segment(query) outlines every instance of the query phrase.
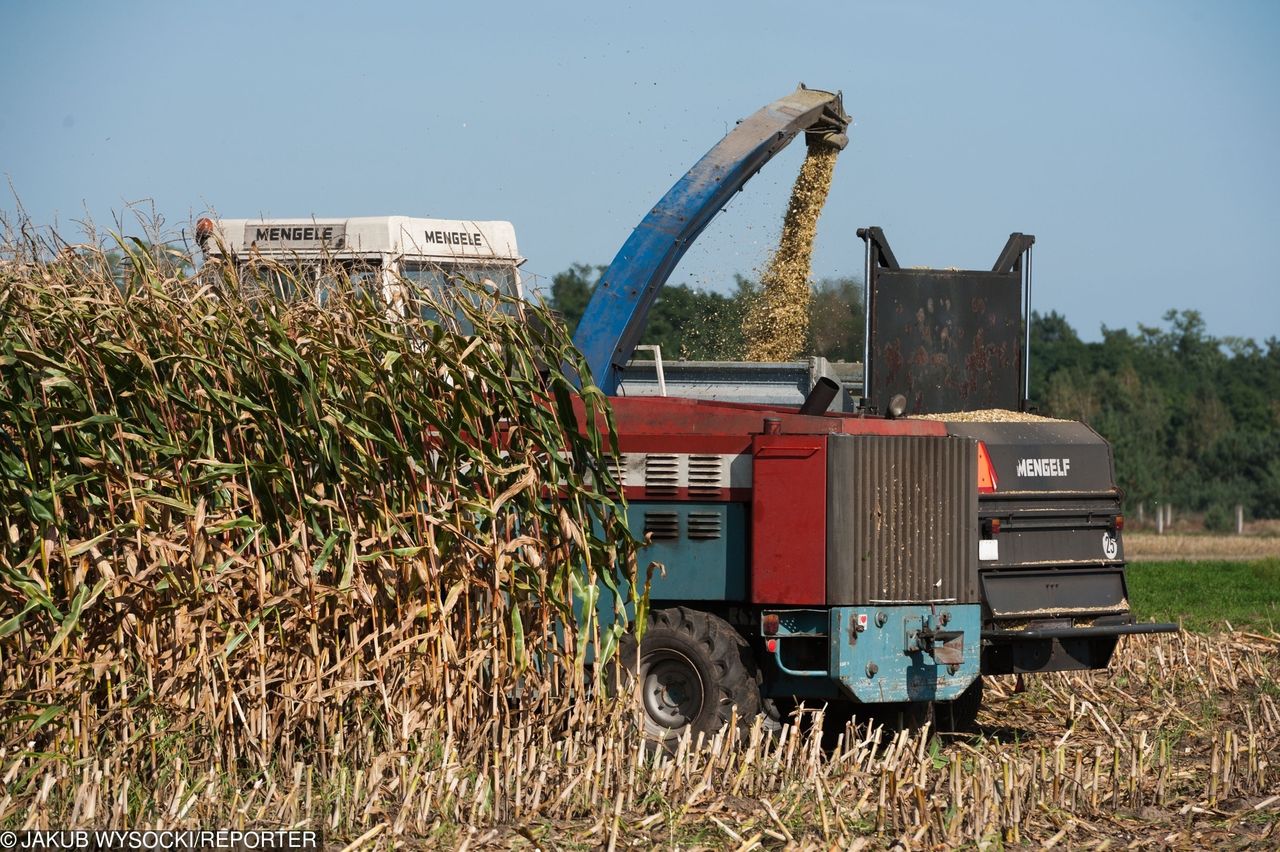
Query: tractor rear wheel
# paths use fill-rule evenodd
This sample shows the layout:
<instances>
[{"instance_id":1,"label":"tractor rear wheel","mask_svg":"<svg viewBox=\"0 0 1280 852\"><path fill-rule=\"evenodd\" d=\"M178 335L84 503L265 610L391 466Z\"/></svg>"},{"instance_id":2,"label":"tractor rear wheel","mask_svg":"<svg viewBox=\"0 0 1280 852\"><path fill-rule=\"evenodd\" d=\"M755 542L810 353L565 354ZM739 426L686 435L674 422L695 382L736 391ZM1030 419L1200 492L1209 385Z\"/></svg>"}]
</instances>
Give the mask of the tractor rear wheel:
<instances>
[{"instance_id":1,"label":"tractor rear wheel","mask_svg":"<svg viewBox=\"0 0 1280 852\"><path fill-rule=\"evenodd\" d=\"M645 736L656 741L669 744L686 733L714 735L736 718L739 728L744 731L762 710L756 662L747 642L726 621L707 613L683 607L652 611L647 630L637 650L633 638L621 648L628 670L635 672L634 691L642 711Z\"/></svg>"}]
</instances>

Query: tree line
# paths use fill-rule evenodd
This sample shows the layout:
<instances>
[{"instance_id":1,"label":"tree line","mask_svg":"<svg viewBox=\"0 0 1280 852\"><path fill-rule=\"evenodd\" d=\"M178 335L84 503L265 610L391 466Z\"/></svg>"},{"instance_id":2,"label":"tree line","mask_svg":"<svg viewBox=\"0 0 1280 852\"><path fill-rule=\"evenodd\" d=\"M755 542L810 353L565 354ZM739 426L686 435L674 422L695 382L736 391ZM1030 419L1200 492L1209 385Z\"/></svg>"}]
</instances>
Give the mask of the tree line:
<instances>
[{"instance_id":1,"label":"tree line","mask_svg":"<svg viewBox=\"0 0 1280 852\"><path fill-rule=\"evenodd\" d=\"M1280 518L1280 340L1273 336L1260 345L1251 339L1212 336L1199 312L1169 310L1156 328L1139 324L1137 332L1103 327L1101 342L1083 342L1064 316L1055 312L1032 315L1032 392L1048 415L1086 421L1112 443L1119 484L1125 489L1130 510L1138 504L1165 501L1203 513L1210 529L1229 529L1237 503L1252 517Z\"/></svg>"},{"instance_id":2,"label":"tree line","mask_svg":"<svg viewBox=\"0 0 1280 852\"><path fill-rule=\"evenodd\" d=\"M1113 445L1118 483L1125 490L1128 512L1163 501L1203 514L1210 529L1229 529L1238 503L1250 517L1280 518L1280 340L1273 336L1261 344L1249 339L1212 336L1197 310L1170 311L1159 326L1138 325L1137 331L1103 328L1100 342L1084 342L1064 315L1031 313L1031 397L1041 414L1086 422ZM742 318L760 292L758 284L738 275L731 293L722 294L682 285L665 286L652 312L642 342L661 344L665 357L692 360L741 360L744 349ZM862 361L864 324L861 281L840 278L815 281L811 306L808 353L834 360ZM553 277L550 305L575 329L603 267L578 264Z\"/></svg>"},{"instance_id":3,"label":"tree line","mask_svg":"<svg viewBox=\"0 0 1280 852\"><path fill-rule=\"evenodd\" d=\"M744 316L761 292L759 283L737 275L733 291L727 295L685 285L666 284L649 316L642 342L661 346L664 357L688 360L742 360L746 347L742 328ZM808 339L804 352L840 361L862 361L864 346L863 284L852 278L828 278L813 282ZM593 289L605 267L577 264L553 277L550 305L564 320L570 331L577 328Z\"/></svg>"}]
</instances>

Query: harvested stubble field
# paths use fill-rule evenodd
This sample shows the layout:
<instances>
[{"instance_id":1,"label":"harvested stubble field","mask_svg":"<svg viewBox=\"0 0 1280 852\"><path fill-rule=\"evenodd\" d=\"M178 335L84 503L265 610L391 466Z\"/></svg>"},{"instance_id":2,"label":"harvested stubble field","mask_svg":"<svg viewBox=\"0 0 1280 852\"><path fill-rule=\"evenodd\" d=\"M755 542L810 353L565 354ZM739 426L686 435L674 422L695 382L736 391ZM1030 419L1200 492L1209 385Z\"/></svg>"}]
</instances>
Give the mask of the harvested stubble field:
<instances>
[{"instance_id":1,"label":"harvested stubble field","mask_svg":"<svg viewBox=\"0 0 1280 852\"><path fill-rule=\"evenodd\" d=\"M1210 560L1229 559L1252 560L1268 558L1280 558L1280 535L1217 535L1198 533L1168 533L1161 535L1151 532L1125 532L1125 557L1130 560Z\"/></svg>"},{"instance_id":2,"label":"harvested stubble field","mask_svg":"<svg viewBox=\"0 0 1280 852\"><path fill-rule=\"evenodd\" d=\"M20 242L0 266L0 828L312 826L338 846L706 847L1119 847L1133 842L1187 848L1276 844L1280 794L1280 636L1244 633L1124 639L1109 672L991 683L978 735L947 739L854 727L826 750L816 724L681 745L674 755L646 751L623 704L587 688L583 647L595 631L552 642L557 615L612 575L634 572L626 533L609 510L609 466L600 464L608 422L579 435L569 385L540 367L574 360L566 335L549 317L463 288L461 300L398 316L350 292L328 292L326 304L246 301L216 269L194 279L151 249L124 241L125 276L97 252ZM446 319L462 309L474 335Z\"/></svg>"},{"instance_id":3,"label":"harvested stubble field","mask_svg":"<svg viewBox=\"0 0 1280 852\"><path fill-rule=\"evenodd\" d=\"M1010 848L1115 849L1135 845L1182 849L1275 848L1280 839L1280 636L1185 636L1125 638L1110 672L1028 678L1021 693L1009 678L992 681L978 734L939 741L928 732L891 734L850 727L848 740L824 752L819 735L790 728L769 738L756 725L743 742L684 743L673 756L645 754L623 721L602 728L587 710L559 720L511 726L496 737L454 735L443 712L400 720L394 731L369 732L381 750L371 759L319 769L308 761L239 769L161 756L153 776L106 755L74 763L28 752L4 757L5 825L293 825L321 827L331 839L384 848L400 845L548 848Z\"/></svg>"}]
</instances>

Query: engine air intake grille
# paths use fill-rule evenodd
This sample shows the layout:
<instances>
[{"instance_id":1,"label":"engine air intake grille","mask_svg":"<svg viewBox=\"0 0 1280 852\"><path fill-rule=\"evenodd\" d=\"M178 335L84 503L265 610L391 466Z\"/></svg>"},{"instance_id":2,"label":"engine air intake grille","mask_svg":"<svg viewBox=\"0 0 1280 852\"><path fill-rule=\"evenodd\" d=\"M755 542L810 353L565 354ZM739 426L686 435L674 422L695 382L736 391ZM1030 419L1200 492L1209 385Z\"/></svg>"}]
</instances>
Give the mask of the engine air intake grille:
<instances>
[{"instance_id":1,"label":"engine air intake grille","mask_svg":"<svg viewBox=\"0 0 1280 852\"><path fill-rule=\"evenodd\" d=\"M679 539L679 515L675 512L645 512L645 519L644 532L652 541L675 540Z\"/></svg>"},{"instance_id":2,"label":"engine air intake grille","mask_svg":"<svg viewBox=\"0 0 1280 852\"><path fill-rule=\"evenodd\" d=\"M688 538L692 540L709 540L721 538L722 516L717 512L691 512L688 516L687 526L688 530Z\"/></svg>"},{"instance_id":3,"label":"engine air intake grille","mask_svg":"<svg viewBox=\"0 0 1280 852\"><path fill-rule=\"evenodd\" d=\"M613 480L616 487L606 484L605 477L593 475L590 478L594 485L603 493L610 497L615 498L619 496L619 490L625 483L626 466L624 461L615 462L611 459L606 459L601 462L601 474L608 474ZM566 484L562 479L561 488Z\"/></svg>"},{"instance_id":4,"label":"engine air intake grille","mask_svg":"<svg viewBox=\"0 0 1280 852\"><path fill-rule=\"evenodd\" d=\"M645 459L644 476L646 492L648 496L676 496L679 484L679 460L677 456L672 454L648 454Z\"/></svg>"},{"instance_id":5,"label":"engine air intake grille","mask_svg":"<svg viewBox=\"0 0 1280 852\"><path fill-rule=\"evenodd\" d=\"M624 486L627 468L625 456L620 455L617 459L610 459L606 461L607 468L617 486L616 488L609 488L609 496L618 497L618 490Z\"/></svg>"},{"instance_id":6,"label":"engine air intake grille","mask_svg":"<svg viewBox=\"0 0 1280 852\"><path fill-rule=\"evenodd\" d=\"M718 497L720 491L724 486L724 463L721 457L716 455L690 455L688 463L688 481L689 493L691 497Z\"/></svg>"},{"instance_id":7,"label":"engine air intake grille","mask_svg":"<svg viewBox=\"0 0 1280 852\"><path fill-rule=\"evenodd\" d=\"M828 443L827 598L828 604L863 604L875 601L914 602L952 600L966 603L978 601L977 574L977 443L969 439L903 436L856 436L833 435Z\"/></svg>"}]
</instances>

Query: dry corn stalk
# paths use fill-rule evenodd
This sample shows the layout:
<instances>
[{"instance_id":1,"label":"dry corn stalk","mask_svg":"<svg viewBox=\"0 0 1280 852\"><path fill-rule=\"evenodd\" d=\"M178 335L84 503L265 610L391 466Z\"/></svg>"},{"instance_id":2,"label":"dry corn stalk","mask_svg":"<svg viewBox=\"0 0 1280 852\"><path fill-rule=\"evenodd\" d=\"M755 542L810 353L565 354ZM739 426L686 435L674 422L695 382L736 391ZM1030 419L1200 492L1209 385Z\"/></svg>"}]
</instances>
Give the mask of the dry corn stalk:
<instances>
[{"instance_id":1,"label":"dry corn stalk","mask_svg":"<svg viewBox=\"0 0 1280 852\"><path fill-rule=\"evenodd\" d=\"M564 329L544 312L460 280L447 293L412 292L404 316L337 276L322 295L295 277L288 302L263 292L245 299L232 272L211 266L192 277L187 263L139 242L119 240L119 261L93 249L70 249L54 241L8 244L0 278L0 747L30 749L71 761L111 754L119 772L145 772L167 758L163 743L179 743L185 759L220 770L350 760L367 761L402 746L431 717L451 736L496 739L519 718L565 718L580 701L586 639L565 628L574 594L591 595L628 566L629 538L605 493L614 488L605 459L611 420L599 394L587 395L581 434L570 383L546 364L580 363Z\"/></svg>"}]
</instances>

